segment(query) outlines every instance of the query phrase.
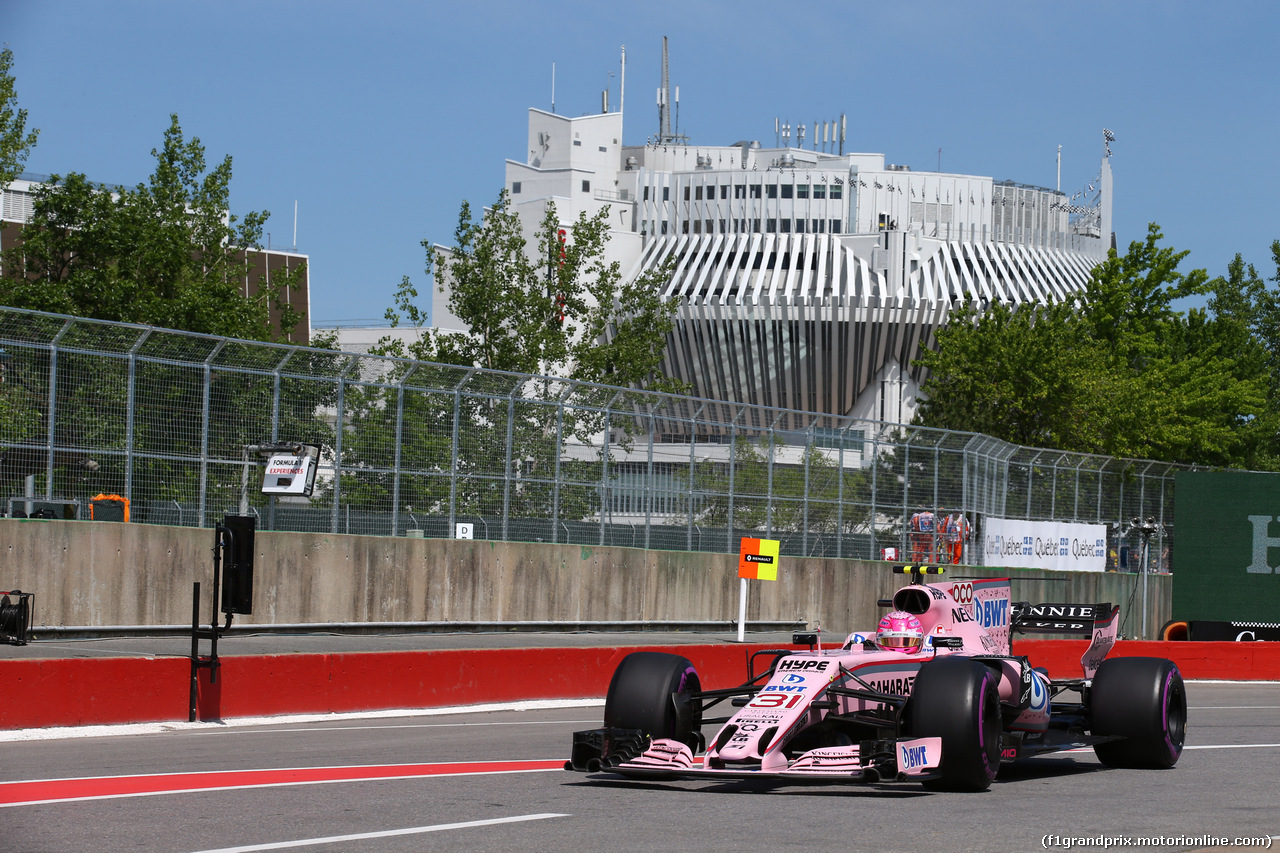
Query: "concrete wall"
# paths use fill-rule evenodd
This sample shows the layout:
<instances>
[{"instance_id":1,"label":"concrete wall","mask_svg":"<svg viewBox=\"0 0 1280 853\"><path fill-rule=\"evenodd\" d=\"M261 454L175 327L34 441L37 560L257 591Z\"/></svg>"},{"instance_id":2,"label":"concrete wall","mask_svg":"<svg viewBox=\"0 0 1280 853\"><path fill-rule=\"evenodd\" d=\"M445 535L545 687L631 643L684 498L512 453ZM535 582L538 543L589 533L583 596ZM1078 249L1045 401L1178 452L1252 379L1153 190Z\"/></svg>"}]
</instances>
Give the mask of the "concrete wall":
<instances>
[{"instance_id":1,"label":"concrete wall","mask_svg":"<svg viewBox=\"0 0 1280 853\"><path fill-rule=\"evenodd\" d=\"M661 621L736 620L738 608L737 555L507 542L438 540L260 531L256 539L254 614L236 619L237 624L340 623L350 622ZM134 524L0 519L0 588L34 593L35 626L190 625L192 582L202 582L201 621L208 621L214 536L211 530ZM778 582L750 582L749 620L820 622L825 630L836 633L873 627L883 611L875 604L905 582L882 562L782 557ZM957 567L955 577L1014 577L1014 600L1117 603L1122 606L1123 634L1136 637L1141 621L1141 578L1135 575ZM1148 637L1154 636L1169 617L1172 577L1154 574L1148 578Z\"/></svg>"}]
</instances>

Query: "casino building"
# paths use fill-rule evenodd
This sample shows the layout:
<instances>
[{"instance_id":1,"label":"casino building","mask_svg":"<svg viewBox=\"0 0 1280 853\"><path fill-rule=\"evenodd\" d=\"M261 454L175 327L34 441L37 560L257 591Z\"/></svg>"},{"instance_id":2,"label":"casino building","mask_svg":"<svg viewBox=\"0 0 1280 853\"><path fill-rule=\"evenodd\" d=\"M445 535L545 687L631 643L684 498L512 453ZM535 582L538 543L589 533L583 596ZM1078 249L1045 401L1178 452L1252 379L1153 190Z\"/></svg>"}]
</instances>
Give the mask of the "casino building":
<instances>
[{"instance_id":1,"label":"casino building","mask_svg":"<svg viewBox=\"0 0 1280 853\"><path fill-rule=\"evenodd\" d=\"M723 145L695 145L671 129L665 47L658 130L644 145L624 146L622 110L573 118L530 108L527 156L506 163L506 188L530 235L551 201L565 223L608 206L611 226L610 253L629 277L674 258L674 272L663 294L680 302L663 370L691 385L695 396L900 423L911 421L922 374L911 363L959 303L1054 303L1075 298L1112 243L1109 132L1099 172L1083 191L1075 194L990 177L918 170L886 163L885 154L845 152L844 120L796 128L776 123L773 148L752 140ZM458 323L447 310L447 295L435 294L433 321L442 329Z\"/></svg>"}]
</instances>

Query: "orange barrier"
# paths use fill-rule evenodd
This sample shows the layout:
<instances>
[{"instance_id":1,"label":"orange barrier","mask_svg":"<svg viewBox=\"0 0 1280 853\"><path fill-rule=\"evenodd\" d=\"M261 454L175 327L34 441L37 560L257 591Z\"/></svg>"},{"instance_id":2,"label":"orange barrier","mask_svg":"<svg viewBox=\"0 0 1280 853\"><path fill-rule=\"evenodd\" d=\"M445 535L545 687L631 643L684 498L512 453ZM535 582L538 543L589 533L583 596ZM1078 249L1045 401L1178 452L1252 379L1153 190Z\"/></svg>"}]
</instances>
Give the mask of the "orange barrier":
<instances>
[{"instance_id":1,"label":"orange barrier","mask_svg":"<svg viewBox=\"0 0 1280 853\"><path fill-rule=\"evenodd\" d=\"M629 652L643 650L675 652L690 658L707 688L731 687L744 681L750 654L769 645L714 645L462 650L222 657L218 684L211 686L207 668L200 671L198 715L202 720L304 713L331 713L439 707L524 700L603 697L617 663ZM186 658L0 660L0 683L5 685L4 701L0 703L0 729L187 720L190 664ZM1280 680L1280 643L1120 641L1111 656L1153 656L1174 659L1187 679ZM1014 650L1057 677L1078 677L1087 640L1015 640Z\"/></svg>"},{"instance_id":2,"label":"orange barrier","mask_svg":"<svg viewBox=\"0 0 1280 853\"><path fill-rule=\"evenodd\" d=\"M119 495L103 493L90 499L90 520L109 520L130 522L130 500Z\"/></svg>"}]
</instances>

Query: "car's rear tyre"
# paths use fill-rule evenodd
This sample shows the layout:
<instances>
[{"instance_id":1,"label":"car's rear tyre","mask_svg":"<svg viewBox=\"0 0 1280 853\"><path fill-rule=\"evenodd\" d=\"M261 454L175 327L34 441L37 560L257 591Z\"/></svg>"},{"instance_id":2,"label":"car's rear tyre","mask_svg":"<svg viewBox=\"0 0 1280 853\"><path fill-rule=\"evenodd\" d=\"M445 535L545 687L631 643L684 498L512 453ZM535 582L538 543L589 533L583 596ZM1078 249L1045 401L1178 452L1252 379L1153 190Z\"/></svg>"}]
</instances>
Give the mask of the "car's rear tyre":
<instances>
[{"instance_id":1,"label":"car's rear tyre","mask_svg":"<svg viewBox=\"0 0 1280 853\"><path fill-rule=\"evenodd\" d=\"M982 791L988 788L998 772L1000 757L1001 715L996 674L982 663L961 657L942 657L925 664L919 671L906 712L908 733L916 737L942 737L942 760L939 778L924 782L925 786L932 789L962 791Z\"/></svg>"},{"instance_id":2,"label":"car's rear tyre","mask_svg":"<svg viewBox=\"0 0 1280 853\"><path fill-rule=\"evenodd\" d=\"M696 751L701 727L700 711L688 696L701 690L700 680L692 663L682 656L657 652L634 652L625 657L615 671L607 695L604 713L604 726L628 729L638 729L653 738L668 738L683 742Z\"/></svg>"},{"instance_id":3,"label":"car's rear tyre","mask_svg":"<svg viewBox=\"0 0 1280 853\"><path fill-rule=\"evenodd\" d=\"M1094 745L1095 753L1102 763L1112 767L1164 769L1174 767L1184 746L1187 714L1186 691L1179 670L1173 662L1159 658L1127 657L1105 660L1094 675L1090 692L1091 733L1099 736L1122 735L1123 740Z\"/></svg>"}]
</instances>

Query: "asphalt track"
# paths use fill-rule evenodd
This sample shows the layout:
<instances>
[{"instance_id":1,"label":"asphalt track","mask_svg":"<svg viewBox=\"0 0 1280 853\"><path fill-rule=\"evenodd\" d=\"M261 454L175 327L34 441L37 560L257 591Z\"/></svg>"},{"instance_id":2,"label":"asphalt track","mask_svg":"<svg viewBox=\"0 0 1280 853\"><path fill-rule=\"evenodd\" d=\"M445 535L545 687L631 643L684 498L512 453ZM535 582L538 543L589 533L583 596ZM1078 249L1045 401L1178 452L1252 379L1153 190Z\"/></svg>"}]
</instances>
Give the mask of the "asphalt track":
<instances>
[{"instance_id":1,"label":"asphalt track","mask_svg":"<svg viewBox=\"0 0 1280 853\"><path fill-rule=\"evenodd\" d=\"M1087 837L1097 843L1070 849L1265 849L1280 838L1280 684L1191 683L1188 748L1178 766L1169 772L1104 769L1088 751L1005 766L991 791L981 794L933 794L913 785L772 786L748 782L639 783L561 771L573 730L598 725L601 709L597 704L362 719L280 720L254 725L159 725L96 735L25 741L23 733L8 733L0 746L0 847L4 853L258 851L290 850L367 853L415 851L726 851L774 849L908 851L1021 851L1064 848L1064 839ZM1213 840L1255 838L1257 847L1222 847ZM1174 843L1134 845L1138 839L1162 836Z\"/></svg>"}]
</instances>

